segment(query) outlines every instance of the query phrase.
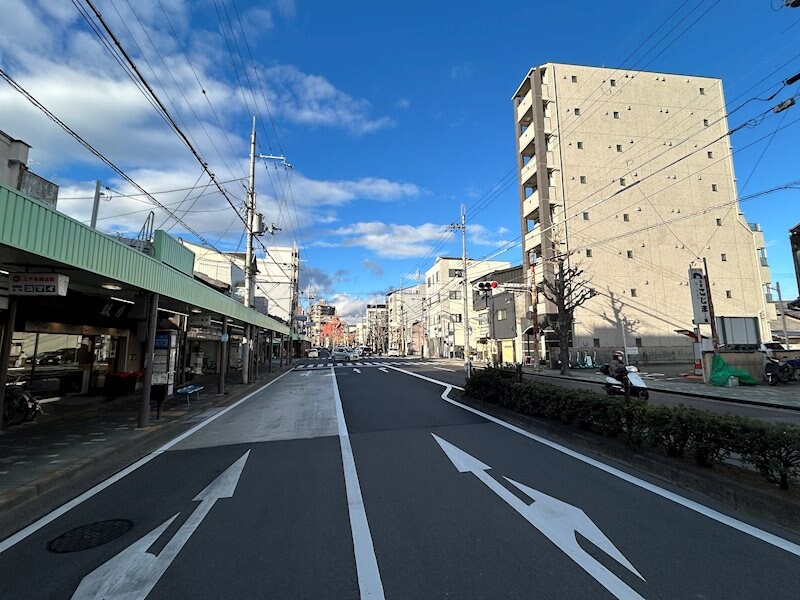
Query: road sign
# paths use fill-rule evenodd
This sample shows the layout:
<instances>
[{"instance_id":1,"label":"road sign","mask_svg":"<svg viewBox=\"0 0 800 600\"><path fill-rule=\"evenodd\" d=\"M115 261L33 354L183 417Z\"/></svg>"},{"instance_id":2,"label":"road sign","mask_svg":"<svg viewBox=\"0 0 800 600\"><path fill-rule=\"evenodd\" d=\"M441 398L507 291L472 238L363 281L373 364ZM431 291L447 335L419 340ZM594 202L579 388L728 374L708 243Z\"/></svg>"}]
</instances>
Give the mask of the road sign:
<instances>
[{"instance_id":1,"label":"road sign","mask_svg":"<svg viewBox=\"0 0 800 600\"><path fill-rule=\"evenodd\" d=\"M711 324L710 313L709 292L707 288L706 281L702 269L693 268L689 270L689 281L692 298L692 303L694 316L693 320L694 324Z\"/></svg>"},{"instance_id":2,"label":"road sign","mask_svg":"<svg viewBox=\"0 0 800 600\"><path fill-rule=\"evenodd\" d=\"M225 333L220 335L220 342L225 343L227 343L229 340L229 334Z\"/></svg>"},{"instance_id":3,"label":"road sign","mask_svg":"<svg viewBox=\"0 0 800 600\"><path fill-rule=\"evenodd\" d=\"M460 474L470 472L517 512L613 595L620 600L643 600L645 599L579 545L576 534L580 535L643 581L647 581L581 509L566 503L506 477L504 479L534 501L531 505L523 501L487 473L492 468L433 433L432 436Z\"/></svg>"},{"instance_id":4,"label":"road sign","mask_svg":"<svg viewBox=\"0 0 800 600\"><path fill-rule=\"evenodd\" d=\"M9 273L9 295L28 296L67 296L69 277L65 275L53 273Z\"/></svg>"},{"instance_id":5,"label":"road sign","mask_svg":"<svg viewBox=\"0 0 800 600\"><path fill-rule=\"evenodd\" d=\"M639 353L639 348L635 346L633 347L626 347L625 352L629 355L638 355Z\"/></svg>"}]
</instances>

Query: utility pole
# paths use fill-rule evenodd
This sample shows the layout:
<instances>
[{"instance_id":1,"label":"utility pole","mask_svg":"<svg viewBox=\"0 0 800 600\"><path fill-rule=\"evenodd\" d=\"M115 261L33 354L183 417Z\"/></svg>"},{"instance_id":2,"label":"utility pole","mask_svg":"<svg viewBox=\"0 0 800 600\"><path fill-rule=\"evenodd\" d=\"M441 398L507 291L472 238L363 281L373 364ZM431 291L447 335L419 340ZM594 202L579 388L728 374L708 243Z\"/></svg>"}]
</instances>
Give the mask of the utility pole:
<instances>
[{"instance_id":1,"label":"utility pole","mask_svg":"<svg viewBox=\"0 0 800 600\"><path fill-rule=\"evenodd\" d=\"M255 179L256 117L253 115L250 154L249 184L246 205L246 238L245 279L245 308L251 308L254 301L255 275L253 265L253 224L255 204ZM242 383L247 384L249 380L249 368L251 325L245 325L242 364Z\"/></svg>"},{"instance_id":2,"label":"utility pole","mask_svg":"<svg viewBox=\"0 0 800 600\"><path fill-rule=\"evenodd\" d=\"M703 260L705 283L708 294L709 315L712 337L713 351L715 355L718 353L719 345L719 340L712 298L711 289L708 272L707 261L704 256Z\"/></svg>"},{"instance_id":3,"label":"utility pole","mask_svg":"<svg viewBox=\"0 0 800 600\"><path fill-rule=\"evenodd\" d=\"M404 356L406 354L405 349L405 338L404 331L405 327L403 309L403 276L401 275L400 279L398 312L400 321L398 330L400 335L399 348L400 354Z\"/></svg>"},{"instance_id":4,"label":"utility pole","mask_svg":"<svg viewBox=\"0 0 800 600\"><path fill-rule=\"evenodd\" d=\"M464 366L467 378L471 377L471 369L469 339L468 298L467 256L466 247L466 210L463 204L461 206L461 223L448 225L448 229L454 230L457 229L461 231L462 237L462 285L463 307L462 323L464 334Z\"/></svg>"},{"instance_id":5,"label":"utility pole","mask_svg":"<svg viewBox=\"0 0 800 600\"><path fill-rule=\"evenodd\" d=\"M92 229L96 229L97 217L98 219L99 206L101 195L100 188L101 190L101 181L98 179L96 183L92 213L90 225Z\"/></svg>"},{"instance_id":6,"label":"utility pole","mask_svg":"<svg viewBox=\"0 0 800 600\"><path fill-rule=\"evenodd\" d=\"M780 309L781 318L784 337L785 345L787 350L791 349L790 348L789 343L789 337L786 322L785 315L785 311L782 299L780 285L779 281L776 281L776 289L778 296L778 301Z\"/></svg>"},{"instance_id":7,"label":"utility pole","mask_svg":"<svg viewBox=\"0 0 800 600\"><path fill-rule=\"evenodd\" d=\"M298 273L299 251L295 243L292 252L292 272L291 291L292 295L290 305L290 338L289 365L294 357L294 347L295 315L297 310L298 296Z\"/></svg>"}]
</instances>

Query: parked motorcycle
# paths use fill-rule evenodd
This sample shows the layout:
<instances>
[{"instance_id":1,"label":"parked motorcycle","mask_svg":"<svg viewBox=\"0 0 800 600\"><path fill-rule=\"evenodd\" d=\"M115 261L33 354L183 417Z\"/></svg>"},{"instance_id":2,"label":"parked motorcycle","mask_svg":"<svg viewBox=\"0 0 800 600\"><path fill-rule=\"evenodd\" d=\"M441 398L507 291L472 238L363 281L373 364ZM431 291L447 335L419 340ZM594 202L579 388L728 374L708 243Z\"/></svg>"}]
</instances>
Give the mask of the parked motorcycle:
<instances>
[{"instance_id":1,"label":"parked motorcycle","mask_svg":"<svg viewBox=\"0 0 800 600\"><path fill-rule=\"evenodd\" d=\"M623 382L611 375L609 364L603 364L599 370L606 376L604 389L608 395L625 395L626 385L629 389L631 398L632 397L647 401L649 397L649 392L644 381L638 373L638 368L632 365L626 367L626 374Z\"/></svg>"},{"instance_id":2,"label":"parked motorcycle","mask_svg":"<svg viewBox=\"0 0 800 600\"><path fill-rule=\"evenodd\" d=\"M800 359L781 360L770 356L766 357L765 372L765 378L770 386L778 385L776 383L786 383L792 380L800 381Z\"/></svg>"},{"instance_id":3,"label":"parked motorcycle","mask_svg":"<svg viewBox=\"0 0 800 600\"><path fill-rule=\"evenodd\" d=\"M6 391L3 409L3 421L6 426L12 426L35 420L38 415L43 413L41 406L37 400L33 397L27 389L27 382L21 379L6 384Z\"/></svg>"}]
</instances>

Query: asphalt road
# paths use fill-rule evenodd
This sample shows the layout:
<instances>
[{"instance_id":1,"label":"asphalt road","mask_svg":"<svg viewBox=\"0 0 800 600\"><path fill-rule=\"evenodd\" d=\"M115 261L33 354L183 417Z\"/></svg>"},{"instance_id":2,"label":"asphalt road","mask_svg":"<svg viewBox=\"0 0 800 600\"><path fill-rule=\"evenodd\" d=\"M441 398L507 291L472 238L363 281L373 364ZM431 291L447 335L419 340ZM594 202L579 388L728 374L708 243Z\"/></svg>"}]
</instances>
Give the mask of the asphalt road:
<instances>
[{"instance_id":1,"label":"asphalt road","mask_svg":"<svg viewBox=\"0 0 800 600\"><path fill-rule=\"evenodd\" d=\"M411 374L440 379L461 374L387 359L372 366L301 367L231 407L213 412L191 430L70 507L60 509L0 544L0 598L194 598L545 598L560 599L796 598L800 583L800 547L797 539L776 536L631 475L448 401L446 386ZM62 536L76 528L115 519L114 528L102 526L86 535Z\"/></svg>"}]
</instances>

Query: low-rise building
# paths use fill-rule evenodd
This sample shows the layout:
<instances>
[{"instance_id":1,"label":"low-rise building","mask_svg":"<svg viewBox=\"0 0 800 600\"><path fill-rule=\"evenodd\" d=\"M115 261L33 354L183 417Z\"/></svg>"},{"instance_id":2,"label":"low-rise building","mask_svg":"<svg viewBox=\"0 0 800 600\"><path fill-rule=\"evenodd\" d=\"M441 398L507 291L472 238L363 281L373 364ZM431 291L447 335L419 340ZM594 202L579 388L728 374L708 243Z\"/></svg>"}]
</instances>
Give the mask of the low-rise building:
<instances>
[{"instance_id":1,"label":"low-rise building","mask_svg":"<svg viewBox=\"0 0 800 600\"><path fill-rule=\"evenodd\" d=\"M392 291L386 295L386 304L388 309L389 347L400 350L404 354L412 355L421 353L421 345L415 344L412 334L412 328L413 324L422 320L426 288L424 284L415 284Z\"/></svg>"}]
</instances>

